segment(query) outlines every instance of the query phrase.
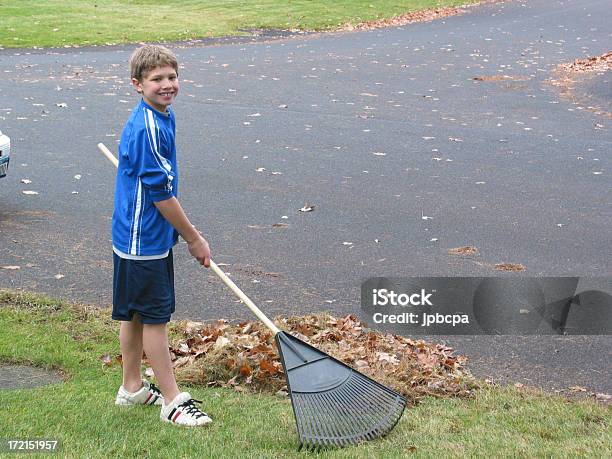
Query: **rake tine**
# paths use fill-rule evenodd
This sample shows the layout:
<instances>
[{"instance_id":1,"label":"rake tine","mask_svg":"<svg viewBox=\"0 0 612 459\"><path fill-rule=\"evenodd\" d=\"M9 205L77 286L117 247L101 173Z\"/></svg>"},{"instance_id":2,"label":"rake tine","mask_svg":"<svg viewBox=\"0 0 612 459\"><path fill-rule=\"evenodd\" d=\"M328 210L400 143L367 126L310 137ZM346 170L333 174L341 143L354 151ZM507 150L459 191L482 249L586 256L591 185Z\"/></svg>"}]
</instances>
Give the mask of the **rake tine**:
<instances>
[{"instance_id":1,"label":"rake tine","mask_svg":"<svg viewBox=\"0 0 612 459\"><path fill-rule=\"evenodd\" d=\"M338 396L342 401L345 406L350 406L349 393L348 395L347 389L346 387L342 387L338 392ZM361 416L357 416L356 422L355 423L360 426L361 430L367 430L367 425L364 421L364 420ZM357 413L360 414L362 413Z\"/></svg>"},{"instance_id":2,"label":"rake tine","mask_svg":"<svg viewBox=\"0 0 612 459\"><path fill-rule=\"evenodd\" d=\"M387 417L376 416L374 417L370 416L372 423L368 427L367 432L364 432L367 438L371 439L386 434L391 426L393 426L397 420L393 419L394 423L391 418ZM370 394L374 399L366 398L370 406L372 406L376 398L387 406L389 401L393 404L389 408L394 408L394 406L397 402L397 397L394 399L388 398L384 400L374 394ZM394 409L389 413L395 417L396 413ZM363 384L359 385L363 387Z\"/></svg>"},{"instance_id":3,"label":"rake tine","mask_svg":"<svg viewBox=\"0 0 612 459\"><path fill-rule=\"evenodd\" d=\"M370 396L367 398L371 406L377 401L379 405L390 406L391 409L395 403L397 396L394 397L390 394L381 394L374 392L370 391ZM359 387L365 390L367 388L363 382L359 382Z\"/></svg>"},{"instance_id":4,"label":"rake tine","mask_svg":"<svg viewBox=\"0 0 612 459\"><path fill-rule=\"evenodd\" d=\"M339 416L337 416L336 433L337 441L340 446L344 446L347 442L345 432L349 432L352 426L351 426L347 415L348 413L345 407L340 404L333 398L328 394L325 395L329 401L330 406L333 406L336 411L339 412Z\"/></svg>"},{"instance_id":5,"label":"rake tine","mask_svg":"<svg viewBox=\"0 0 612 459\"><path fill-rule=\"evenodd\" d=\"M346 433L350 432L353 426L351 426L348 420L350 414L347 408L347 405L342 393L342 389L335 394L335 398L334 400L343 402L341 403L336 403L339 407L338 411L343 416L340 416L340 421L343 425L342 426ZM344 439L346 439L346 435L343 435ZM354 421L357 422L359 421Z\"/></svg>"},{"instance_id":6,"label":"rake tine","mask_svg":"<svg viewBox=\"0 0 612 459\"><path fill-rule=\"evenodd\" d=\"M368 420L367 425L368 432L367 433L368 438L374 438L372 425L376 423L378 419L374 414L372 410L368 410L366 415ZM362 397L362 402L366 403L368 407L376 408L375 404L371 397L372 394L368 393L366 397Z\"/></svg>"},{"instance_id":7,"label":"rake tine","mask_svg":"<svg viewBox=\"0 0 612 459\"><path fill-rule=\"evenodd\" d=\"M321 406L318 394L313 397L312 403L313 411L313 416L314 423L317 427L318 439L318 446L326 446L326 432L325 425L322 421L321 416ZM317 418L314 418L314 413L318 413Z\"/></svg>"},{"instance_id":8,"label":"rake tine","mask_svg":"<svg viewBox=\"0 0 612 459\"><path fill-rule=\"evenodd\" d=\"M300 408L296 412L296 419L300 419L302 421L297 423L298 427L298 433L304 437L302 438L310 438L313 436L313 432L311 422L311 417L308 408L301 397L302 396L296 395L293 399L296 406ZM297 416L299 411L299 417Z\"/></svg>"},{"instance_id":9,"label":"rake tine","mask_svg":"<svg viewBox=\"0 0 612 459\"><path fill-rule=\"evenodd\" d=\"M324 410L327 423L324 427L325 435L321 440L324 445L335 446L342 446L347 442L346 437L352 437L352 425L350 425L348 418L349 412L341 405L350 406L345 403L339 404L329 393L325 392L317 395L317 402L319 406L325 406ZM340 412L340 415L335 417L331 415L332 410ZM346 434L342 434L344 430Z\"/></svg>"},{"instance_id":10,"label":"rake tine","mask_svg":"<svg viewBox=\"0 0 612 459\"><path fill-rule=\"evenodd\" d=\"M317 422L316 415L317 407L312 403L305 403L307 410L308 421L310 428L311 436L311 440L316 446L316 438L321 435L319 426Z\"/></svg>"},{"instance_id":11,"label":"rake tine","mask_svg":"<svg viewBox=\"0 0 612 459\"><path fill-rule=\"evenodd\" d=\"M330 413L328 404L326 403L323 392L322 394L317 394L317 399L318 403L321 408L322 430L324 430L324 444L328 446L334 446L334 440L333 442L335 436L334 429L333 415Z\"/></svg>"},{"instance_id":12,"label":"rake tine","mask_svg":"<svg viewBox=\"0 0 612 459\"><path fill-rule=\"evenodd\" d=\"M376 436L380 436L382 433L380 429L381 422L381 418L382 417L378 416L371 419L371 423L369 425L369 430L372 434L372 435L376 434Z\"/></svg>"},{"instance_id":13,"label":"rake tine","mask_svg":"<svg viewBox=\"0 0 612 459\"><path fill-rule=\"evenodd\" d=\"M319 425L315 416L316 412L318 411L318 407L316 403L316 398L312 401L315 402L310 404L311 414L310 419L314 428L314 434L315 440L316 442L316 438L320 438L323 436L322 433L321 426ZM319 444L318 442L317 445Z\"/></svg>"},{"instance_id":14,"label":"rake tine","mask_svg":"<svg viewBox=\"0 0 612 459\"><path fill-rule=\"evenodd\" d=\"M312 399L313 417L313 423L316 427L317 438L315 440L318 446L322 446L326 444L326 435L325 426L322 422L322 418L316 414L321 412L321 406L318 399L318 394Z\"/></svg>"},{"instance_id":15,"label":"rake tine","mask_svg":"<svg viewBox=\"0 0 612 459\"><path fill-rule=\"evenodd\" d=\"M300 408L301 417L297 417L298 415L296 411L296 419L300 419L300 422L297 422L298 427L298 431L302 429L302 432L298 432L308 448L308 443L313 435L312 428L310 424L310 418L308 410L306 406L302 404L300 397L295 397L294 403L302 405Z\"/></svg>"},{"instance_id":16,"label":"rake tine","mask_svg":"<svg viewBox=\"0 0 612 459\"><path fill-rule=\"evenodd\" d=\"M294 409L294 413L295 417L299 419L303 419L304 417L302 410L302 401L297 397L291 397L293 403L292 404ZM304 437L305 433L304 430L304 426L301 425L301 423L297 423L298 436L300 439ZM302 445L301 442L298 451L301 449Z\"/></svg>"},{"instance_id":17,"label":"rake tine","mask_svg":"<svg viewBox=\"0 0 612 459\"><path fill-rule=\"evenodd\" d=\"M342 446L342 432L340 428L340 423L343 423L345 417L336 417L337 423L332 423L332 429L335 437L334 440L334 444L337 446ZM337 405L334 400L330 397L328 393L323 393L322 396L327 405L332 409L337 409Z\"/></svg>"},{"instance_id":18,"label":"rake tine","mask_svg":"<svg viewBox=\"0 0 612 459\"><path fill-rule=\"evenodd\" d=\"M364 397L364 395L370 395L368 394L361 394L360 400L360 404L361 408L360 413L362 420L361 424L363 427L361 431L356 433L357 436L365 436L369 440L375 438L371 432L371 426L375 419L372 409L363 409L369 407L376 408L372 404L372 402L369 397Z\"/></svg>"},{"instance_id":19,"label":"rake tine","mask_svg":"<svg viewBox=\"0 0 612 459\"><path fill-rule=\"evenodd\" d=\"M336 416L333 420L337 422L332 423L332 432L335 438L334 440L337 444L341 437L341 431L342 433L341 427L343 428L345 427L340 425L344 423L344 417ZM338 411L337 405L334 400L330 397L328 393L323 393L321 395L325 404L330 410L334 410Z\"/></svg>"}]
</instances>

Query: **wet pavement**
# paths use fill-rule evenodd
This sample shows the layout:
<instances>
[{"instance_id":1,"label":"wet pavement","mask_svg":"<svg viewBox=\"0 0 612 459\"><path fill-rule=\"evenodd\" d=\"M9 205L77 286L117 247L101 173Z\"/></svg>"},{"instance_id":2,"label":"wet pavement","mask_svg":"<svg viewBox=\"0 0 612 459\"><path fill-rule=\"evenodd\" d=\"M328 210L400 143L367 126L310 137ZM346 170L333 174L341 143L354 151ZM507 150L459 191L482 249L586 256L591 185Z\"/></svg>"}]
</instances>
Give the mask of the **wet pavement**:
<instances>
[{"instance_id":1,"label":"wet pavement","mask_svg":"<svg viewBox=\"0 0 612 459\"><path fill-rule=\"evenodd\" d=\"M7 389L26 389L35 388L52 384L57 384L63 382L61 375L57 372L48 370L38 367L23 365L0 365L0 390Z\"/></svg>"}]
</instances>

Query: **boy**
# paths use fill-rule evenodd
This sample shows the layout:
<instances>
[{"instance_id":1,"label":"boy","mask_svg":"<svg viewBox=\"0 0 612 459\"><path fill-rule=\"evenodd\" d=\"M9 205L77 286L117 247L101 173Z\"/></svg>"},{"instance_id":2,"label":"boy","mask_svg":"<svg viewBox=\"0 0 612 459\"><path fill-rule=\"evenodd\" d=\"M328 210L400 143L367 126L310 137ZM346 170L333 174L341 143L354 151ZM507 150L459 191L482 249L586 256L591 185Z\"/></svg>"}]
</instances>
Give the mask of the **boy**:
<instances>
[{"instance_id":1,"label":"boy","mask_svg":"<svg viewBox=\"0 0 612 459\"><path fill-rule=\"evenodd\" d=\"M175 55L164 46L146 45L135 50L130 59L131 82L143 98L134 109L124 128L119 147L119 158L112 229L114 261L113 304L113 319L121 321L119 337L123 362L123 381L116 398L116 405L161 404L160 419L179 425L198 426L210 423L212 419L195 405L196 401L186 392L180 392L175 381L169 351L166 325L175 309L173 262L172 248L178 241L179 234L187 241L189 253L201 264L210 267L210 250L207 242L189 221L177 199L178 177L176 163L175 132L175 118L170 106L179 92L178 65ZM141 362L143 348L151 364L160 388L141 378Z\"/></svg>"}]
</instances>

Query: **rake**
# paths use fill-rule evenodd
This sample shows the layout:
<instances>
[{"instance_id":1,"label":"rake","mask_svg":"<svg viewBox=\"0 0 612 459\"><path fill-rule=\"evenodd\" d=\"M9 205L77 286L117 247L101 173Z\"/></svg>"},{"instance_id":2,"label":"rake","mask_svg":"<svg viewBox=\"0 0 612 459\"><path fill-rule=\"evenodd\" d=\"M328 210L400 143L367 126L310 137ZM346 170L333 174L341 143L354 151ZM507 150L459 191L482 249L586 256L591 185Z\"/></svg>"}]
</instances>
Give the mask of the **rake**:
<instances>
[{"instance_id":1,"label":"rake","mask_svg":"<svg viewBox=\"0 0 612 459\"><path fill-rule=\"evenodd\" d=\"M336 359L293 336L280 330L234 283L211 259L210 266L213 271L273 333L284 369L297 427L300 444L299 448L316 449L335 446L340 447L375 439L383 436L392 430L402 416L407 401L402 395L362 374ZM118 159L101 143L97 146L114 165L118 167Z\"/></svg>"}]
</instances>

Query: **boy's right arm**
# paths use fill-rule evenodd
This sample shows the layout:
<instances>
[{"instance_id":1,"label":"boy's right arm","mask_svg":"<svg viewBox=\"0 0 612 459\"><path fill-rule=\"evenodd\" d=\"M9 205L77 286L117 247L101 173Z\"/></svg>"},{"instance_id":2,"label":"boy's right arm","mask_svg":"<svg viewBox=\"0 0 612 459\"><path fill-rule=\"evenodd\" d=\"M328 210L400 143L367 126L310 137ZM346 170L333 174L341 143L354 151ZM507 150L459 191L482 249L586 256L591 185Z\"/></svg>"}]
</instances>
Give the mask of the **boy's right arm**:
<instances>
[{"instance_id":1,"label":"boy's right arm","mask_svg":"<svg viewBox=\"0 0 612 459\"><path fill-rule=\"evenodd\" d=\"M145 127L135 132L130 141L128 160L157 208L164 217L179 233L187 243L190 254L206 267L210 267L210 249L207 242L193 226L185 214L178 200L172 194L173 181L175 176L170 164L158 153L157 143L148 141L157 134L151 126L145 120Z\"/></svg>"},{"instance_id":2,"label":"boy's right arm","mask_svg":"<svg viewBox=\"0 0 612 459\"><path fill-rule=\"evenodd\" d=\"M206 267L210 267L210 261L211 255L208 243L194 226L190 222L176 197L160 201L154 202L156 207L164 217L179 233L187 243L189 252L198 262Z\"/></svg>"}]
</instances>

